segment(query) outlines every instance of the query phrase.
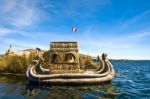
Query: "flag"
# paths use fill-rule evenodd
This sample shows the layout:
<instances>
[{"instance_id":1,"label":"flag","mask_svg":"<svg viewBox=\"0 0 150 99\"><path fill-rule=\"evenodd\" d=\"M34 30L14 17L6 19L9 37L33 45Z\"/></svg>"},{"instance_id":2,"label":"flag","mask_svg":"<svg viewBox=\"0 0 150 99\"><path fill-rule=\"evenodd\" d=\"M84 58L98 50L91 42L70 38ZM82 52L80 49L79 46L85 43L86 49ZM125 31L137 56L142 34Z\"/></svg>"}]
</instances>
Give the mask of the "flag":
<instances>
[{"instance_id":1,"label":"flag","mask_svg":"<svg viewBox=\"0 0 150 99\"><path fill-rule=\"evenodd\" d=\"M72 32L76 32L77 30L74 26L72 29Z\"/></svg>"}]
</instances>

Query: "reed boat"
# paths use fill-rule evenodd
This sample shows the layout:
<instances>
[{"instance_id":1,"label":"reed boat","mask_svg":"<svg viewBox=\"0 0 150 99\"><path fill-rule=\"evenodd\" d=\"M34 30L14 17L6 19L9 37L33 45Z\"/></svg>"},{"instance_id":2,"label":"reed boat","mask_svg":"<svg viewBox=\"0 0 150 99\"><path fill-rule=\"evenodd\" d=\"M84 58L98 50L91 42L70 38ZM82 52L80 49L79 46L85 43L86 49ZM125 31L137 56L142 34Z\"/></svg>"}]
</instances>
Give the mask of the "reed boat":
<instances>
[{"instance_id":1,"label":"reed boat","mask_svg":"<svg viewBox=\"0 0 150 99\"><path fill-rule=\"evenodd\" d=\"M113 66L109 60L108 59L106 54L102 54L102 56L98 56L97 60L100 61L99 68L96 69L86 70L81 69L81 65L79 57L78 43L76 42L52 42L50 46L50 53L49 64L47 64L48 69L43 68L42 64L43 62L43 58L39 58L38 60L34 60L34 63L28 66L30 67L27 68L26 75L27 77L30 82L40 83L53 84L98 84L107 82L111 81L114 77L115 76L115 72Z\"/></svg>"}]
</instances>

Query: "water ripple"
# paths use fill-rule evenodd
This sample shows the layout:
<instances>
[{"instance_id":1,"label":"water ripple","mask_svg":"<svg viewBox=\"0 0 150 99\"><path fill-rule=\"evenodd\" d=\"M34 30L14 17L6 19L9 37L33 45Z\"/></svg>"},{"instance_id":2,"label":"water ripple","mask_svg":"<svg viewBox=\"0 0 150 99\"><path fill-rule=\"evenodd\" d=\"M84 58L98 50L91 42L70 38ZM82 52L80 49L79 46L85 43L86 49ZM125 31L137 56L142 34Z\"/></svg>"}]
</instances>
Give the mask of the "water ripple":
<instances>
[{"instance_id":1,"label":"water ripple","mask_svg":"<svg viewBox=\"0 0 150 99\"><path fill-rule=\"evenodd\" d=\"M24 78L12 76L11 77L3 76L0 77L0 98L3 99L16 99L16 97L19 99L46 99L150 99L150 61L121 61L123 62L117 61L113 61L114 68L118 75L116 78L114 78L110 84L95 85L85 86L44 86L29 84L28 83Z\"/></svg>"}]
</instances>

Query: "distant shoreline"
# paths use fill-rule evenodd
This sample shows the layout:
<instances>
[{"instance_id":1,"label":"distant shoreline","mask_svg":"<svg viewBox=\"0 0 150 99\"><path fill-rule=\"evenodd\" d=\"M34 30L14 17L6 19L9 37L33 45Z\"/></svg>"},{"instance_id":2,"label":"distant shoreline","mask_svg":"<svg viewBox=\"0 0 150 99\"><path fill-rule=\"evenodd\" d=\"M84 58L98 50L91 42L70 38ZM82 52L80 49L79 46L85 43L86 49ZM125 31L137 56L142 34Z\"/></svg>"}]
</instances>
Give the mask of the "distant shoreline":
<instances>
[{"instance_id":1,"label":"distant shoreline","mask_svg":"<svg viewBox=\"0 0 150 99\"><path fill-rule=\"evenodd\" d=\"M108 59L111 61L150 61L150 60L146 59L145 60L143 59Z\"/></svg>"}]
</instances>

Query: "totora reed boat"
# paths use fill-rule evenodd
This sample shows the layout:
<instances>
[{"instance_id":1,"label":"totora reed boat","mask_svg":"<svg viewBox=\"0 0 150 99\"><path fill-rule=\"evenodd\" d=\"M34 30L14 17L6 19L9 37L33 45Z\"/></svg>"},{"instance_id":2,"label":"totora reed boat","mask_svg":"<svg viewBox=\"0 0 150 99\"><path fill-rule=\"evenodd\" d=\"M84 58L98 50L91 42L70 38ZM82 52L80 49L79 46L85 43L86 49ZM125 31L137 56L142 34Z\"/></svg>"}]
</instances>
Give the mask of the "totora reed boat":
<instances>
[{"instance_id":1,"label":"totora reed boat","mask_svg":"<svg viewBox=\"0 0 150 99\"><path fill-rule=\"evenodd\" d=\"M50 45L50 49L49 53L50 55L49 62L47 65L48 69L44 69L42 65L43 61L43 59L41 56L38 60L34 60L34 63L27 68L26 75L27 77L30 82L40 83L53 84L97 84L111 81L114 77L115 76L115 72L113 66L107 58L107 56L106 54L102 54L102 56L98 56L98 59L96 60L100 61L100 64L98 69L85 70L81 69L82 64L83 65L79 57L79 53L78 44L77 42L52 42Z\"/></svg>"}]
</instances>

